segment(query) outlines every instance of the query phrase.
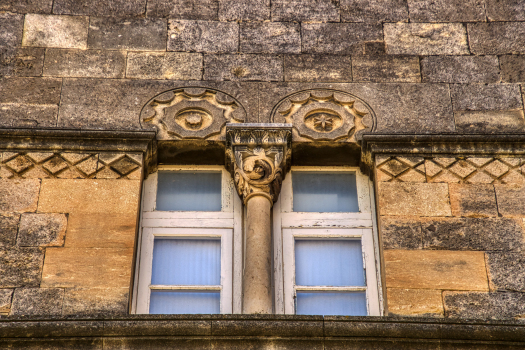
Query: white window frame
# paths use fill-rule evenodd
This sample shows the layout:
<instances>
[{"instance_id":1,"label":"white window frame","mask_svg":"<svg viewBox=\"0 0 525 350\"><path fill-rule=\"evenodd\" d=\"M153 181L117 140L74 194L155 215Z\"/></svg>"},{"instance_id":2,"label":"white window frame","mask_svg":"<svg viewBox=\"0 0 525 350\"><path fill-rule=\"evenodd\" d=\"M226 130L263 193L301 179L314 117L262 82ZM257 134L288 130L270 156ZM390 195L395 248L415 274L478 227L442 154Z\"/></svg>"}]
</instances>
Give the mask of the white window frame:
<instances>
[{"instance_id":1,"label":"white window frame","mask_svg":"<svg viewBox=\"0 0 525 350\"><path fill-rule=\"evenodd\" d=\"M373 199L373 185L366 176L361 173L358 167L292 167L282 184L281 194L273 209L274 255L274 277L276 314L295 314L295 299L297 291L310 291L328 290L337 292L354 290L366 291L368 316L381 316L383 312L380 279L378 242ZM295 238L322 239L361 239L364 266L366 279L366 287L308 287L295 285ZM359 212L353 213L333 213L293 212L292 171L347 172L355 172L357 189Z\"/></svg>"},{"instance_id":2,"label":"white window frame","mask_svg":"<svg viewBox=\"0 0 525 350\"><path fill-rule=\"evenodd\" d=\"M221 171L222 182L221 191L221 211L156 211L156 203L158 172L150 174L143 184L143 193L141 209L140 228L137 251L137 267L135 273L135 280L132 307L132 313L143 314L148 314L151 290L178 290L199 291L208 290L221 292L220 303L220 313L224 314L235 313L241 313L242 243L242 204L235 192L234 185L230 175L223 166L159 166L159 171ZM220 238L221 244L221 284L217 286L157 286L151 285L151 279L153 255L153 244L155 237L164 237L177 239L190 238L215 239Z\"/></svg>"}]
</instances>

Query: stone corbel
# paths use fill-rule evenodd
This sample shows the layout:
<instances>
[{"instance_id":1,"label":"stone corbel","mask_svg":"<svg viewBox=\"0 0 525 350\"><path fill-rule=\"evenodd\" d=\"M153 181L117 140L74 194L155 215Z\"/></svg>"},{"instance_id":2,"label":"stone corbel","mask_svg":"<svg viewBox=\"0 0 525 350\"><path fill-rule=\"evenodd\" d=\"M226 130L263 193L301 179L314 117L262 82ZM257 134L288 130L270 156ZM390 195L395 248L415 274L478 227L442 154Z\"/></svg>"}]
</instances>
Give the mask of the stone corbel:
<instances>
[{"instance_id":1,"label":"stone corbel","mask_svg":"<svg viewBox=\"0 0 525 350\"><path fill-rule=\"evenodd\" d=\"M228 124L226 130L226 165L234 180L237 190L245 205L249 199L255 196L262 196L268 199L272 205L278 198L282 182L286 173L290 169L291 153L291 143L292 137L290 124Z\"/></svg>"}]
</instances>

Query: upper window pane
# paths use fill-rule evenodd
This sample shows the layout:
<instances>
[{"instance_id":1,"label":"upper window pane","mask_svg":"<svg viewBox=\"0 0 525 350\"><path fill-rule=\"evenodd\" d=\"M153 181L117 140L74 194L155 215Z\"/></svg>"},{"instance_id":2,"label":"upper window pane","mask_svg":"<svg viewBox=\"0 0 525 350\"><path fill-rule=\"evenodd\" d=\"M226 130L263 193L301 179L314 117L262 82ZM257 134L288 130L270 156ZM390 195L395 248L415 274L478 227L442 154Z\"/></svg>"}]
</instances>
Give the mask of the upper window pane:
<instances>
[{"instance_id":1,"label":"upper window pane","mask_svg":"<svg viewBox=\"0 0 525 350\"><path fill-rule=\"evenodd\" d=\"M220 240L216 239L211 240L195 239L181 239L155 238L154 243L152 271L152 279L151 283L155 285L220 285Z\"/></svg>"},{"instance_id":2,"label":"upper window pane","mask_svg":"<svg viewBox=\"0 0 525 350\"><path fill-rule=\"evenodd\" d=\"M158 171L157 199L156 210L163 211L221 211L221 172L204 172L182 171Z\"/></svg>"},{"instance_id":3,"label":"upper window pane","mask_svg":"<svg viewBox=\"0 0 525 350\"><path fill-rule=\"evenodd\" d=\"M320 172L292 171L293 200L293 211L298 212L359 212L355 173L351 172Z\"/></svg>"},{"instance_id":4,"label":"upper window pane","mask_svg":"<svg viewBox=\"0 0 525 350\"><path fill-rule=\"evenodd\" d=\"M365 286L361 241L359 240L306 240L296 239L295 246L296 285L305 286Z\"/></svg>"}]
</instances>

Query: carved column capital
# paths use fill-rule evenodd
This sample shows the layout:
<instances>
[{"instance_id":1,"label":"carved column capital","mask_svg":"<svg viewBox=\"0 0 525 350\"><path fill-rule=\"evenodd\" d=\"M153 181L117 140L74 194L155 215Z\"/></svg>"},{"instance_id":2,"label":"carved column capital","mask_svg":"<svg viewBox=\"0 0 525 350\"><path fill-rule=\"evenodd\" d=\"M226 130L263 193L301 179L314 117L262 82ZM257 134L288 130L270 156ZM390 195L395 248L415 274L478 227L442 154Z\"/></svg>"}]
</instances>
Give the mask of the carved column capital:
<instances>
[{"instance_id":1,"label":"carved column capital","mask_svg":"<svg viewBox=\"0 0 525 350\"><path fill-rule=\"evenodd\" d=\"M264 196L273 204L278 198L284 176L290 167L291 155L291 143L292 137L290 124L227 124L226 131L226 166L232 175L238 193L245 204L252 196Z\"/></svg>"}]
</instances>

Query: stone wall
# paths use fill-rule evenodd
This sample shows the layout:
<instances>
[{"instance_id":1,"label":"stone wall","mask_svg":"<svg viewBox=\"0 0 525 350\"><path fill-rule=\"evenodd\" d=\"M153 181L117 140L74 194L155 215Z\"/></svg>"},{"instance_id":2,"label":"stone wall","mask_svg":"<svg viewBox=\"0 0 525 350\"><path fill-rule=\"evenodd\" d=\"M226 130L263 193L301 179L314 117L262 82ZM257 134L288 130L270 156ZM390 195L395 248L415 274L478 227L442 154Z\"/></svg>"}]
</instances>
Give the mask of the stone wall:
<instances>
[{"instance_id":1,"label":"stone wall","mask_svg":"<svg viewBox=\"0 0 525 350\"><path fill-rule=\"evenodd\" d=\"M444 157L376 156L377 193L384 253L388 308L390 314L417 316L494 319L509 318L521 319L525 313L524 223L525 175L523 171L523 159L507 157L488 158L472 157Z\"/></svg>"},{"instance_id":2,"label":"stone wall","mask_svg":"<svg viewBox=\"0 0 525 350\"><path fill-rule=\"evenodd\" d=\"M1 178L0 183L0 314L15 315L127 314L140 189L142 154L124 153L24 152L3 152L0 167Z\"/></svg>"},{"instance_id":3,"label":"stone wall","mask_svg":"<svg viewBox=\"0 0 525 350\"><path fill-rule=\"evenodd\" d=\"M4 127L47 127L85 129L141 129L140 110L151 97L174 87L200 85L219 89L237 98L247 110L247 122L269 122L269 110L288 93L309 88L311 83L350 83L344 89L367 101L378 115L377 131L393 133L494 132L523 132L523 85L525 78L525 5L518 1L475 0L461 1L365 0L245 1L231 0L129 0L88 1L10 0L0 3L0 56L0 125Z\"/></svg>"},{"instance_id":4,"label":"stone wall","mask_svg":"<svg viewBox=\"0 0 525 350\"><path fill-rule=\"evenodd\" d=\"M525 2L513 0L152 0L5 0L0 3L0 128L153 131L153 125L141 121L141 112L148 101L166 91L184 87L208 87L233 97L246 111L245 122L270 123L272 110L288 95L307 89L326 88L351 93L367 103L375 115L374 132L382 134L488 134L525 132L524 105L525 83ZM522 160L509 151L507 155L423 157L402 155L377 158L375 174L389 313L396 315L475 318L520 318L523 312L525 296L523 234L525 217ZM142 154L126 153L19 150L12 143L1 151L0 171L0 313L9 315L127 313L142 169Z\"/></svg>"}]
</instances>

